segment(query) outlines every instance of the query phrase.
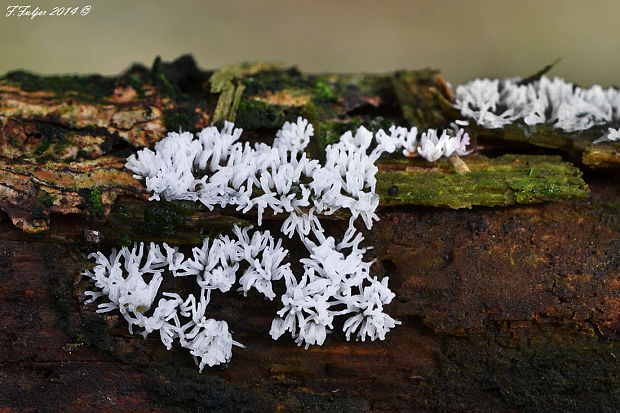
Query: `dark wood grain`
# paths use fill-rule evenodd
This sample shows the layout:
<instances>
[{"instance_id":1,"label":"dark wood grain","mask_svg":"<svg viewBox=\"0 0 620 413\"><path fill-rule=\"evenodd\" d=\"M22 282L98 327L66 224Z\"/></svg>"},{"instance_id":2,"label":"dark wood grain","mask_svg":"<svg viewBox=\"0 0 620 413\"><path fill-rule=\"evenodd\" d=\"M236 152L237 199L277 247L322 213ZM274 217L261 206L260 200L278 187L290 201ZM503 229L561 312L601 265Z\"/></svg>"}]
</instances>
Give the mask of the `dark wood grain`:
<instances>
[{"instance_id":1,"label":"dark wood grain","mask_svg":"<svg viewBox=\"0 0 620 413\"><path fill-rule=\"evenodd\" d=\"M145 194L138 183L118 184L118 176L131 175L122 169L122 160L138 146L156 141L167 127L162 116L149 120L162 128L162 132L126 134L111 123L97 130L75 125L76 117L8 113L5 81L0 136L5 175L31 176L39 166L54 167L58 177L102 159L115 159L114 173L97 178L106 183L100 206L89 192L102 184L60 189L74 204L37 197L40 186L18 198L0 200L0 288L0 411L232 411L379 411L615 411L620 409L620 176L617 169L590 169L579 164L591 193L587 198L500 208L478 207L456 210L407 205L379 208L380 220L371 231L364 231L367 245L372 245L373 274L389 276L396 299L385 310L403 323L378 342L347 342L337 326L322 347L300 348L287 336L273 342L267 331L280 303L267 301L257 294L214 294L209 315L228 322L234 335L246 348L234 348L232 361L226 366L206 369L200 374L187 350L175 347L168 352L154 333L145 340L129 334L122 316L95 314L95 307L83 305L82 295L91 285L79 274L89 266L88 253L120 246L124 214L132 215L131 240L174 240L189 249L199 234L223 231L232 224L254 220L252 215L237 215L234 211L174 210L179 205L157 205L172 214L180 213L179 222L161 224L165 233L154 234L144 229ZM193 129L207 125L218 103L207 82L212 72L199 71L191 61L168 65L157 61L152 69L134 68L116 80L104 91L121 94L117 103L74 85L39 98L60 105L69 99L109 104L122 112L137 103L123 103L119 82L142 92L129 99L147 100L171 121L186 122L189 106ZM379 115L390 121L403 121L403 112L386 100L392 83L376 76L364 80L342 77L348 82L363 86L338 99L321 89L332 112L312 115L323 120L317 128L334 127L333 120L372 119ZM39 230L28 233L14 225L16 216L30 220L33 206L42 207ZM79 143L81 134L104 137L86 151L67 160L68 148ZM237 121L262 124L248 139L260 140L271 127L247 114L237 114ZM64 141L54 139L39 146L56 132L36 126L43 122L77 134ZM225 77L233 89L252 92L253 84L235 76ZM328 232L341 234L348 221L337 217L325 221ZM447 91L424 119L439 119ZM301 255L301 247L293 242L289 245L294 268ZM272 73L252 80L273 86L278 77ZM264 227L277 230L281 223L277 217L265 219ZM413 76L400 74L394 80L411 86ZM201 93L184 90L183 84L203 85ZM515 152L537 152L532 147L514 146ZM299 78L296 72L287 72L286 82ZM428 76L438 89L442 80ZM13 81L26 81L13 74Z\"/></svg>"}]
</instances>

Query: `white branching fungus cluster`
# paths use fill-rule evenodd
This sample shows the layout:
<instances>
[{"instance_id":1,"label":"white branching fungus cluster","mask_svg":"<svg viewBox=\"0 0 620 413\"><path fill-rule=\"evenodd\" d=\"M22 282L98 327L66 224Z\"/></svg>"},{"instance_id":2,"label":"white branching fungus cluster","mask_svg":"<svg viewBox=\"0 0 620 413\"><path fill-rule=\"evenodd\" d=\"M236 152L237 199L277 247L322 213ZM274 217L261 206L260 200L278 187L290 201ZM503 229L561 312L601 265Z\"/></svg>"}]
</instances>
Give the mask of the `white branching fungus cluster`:
<instances>
[{"instance_id":1,"label":"white branching fungus cluster","mask_svg":"<svg viewBox=\"0 0 620 413\"><path fill-rule=\"evenodd\" d=\"M440 137L435 129L423 133L418 146L417 128L390 127L389 134L380 129L375 136L362 125L354 135L350 132L343 134L339 142L326 148L326 164L321 166L317 160L309 160L304 151L313 133L313 126L300 117L296 123L287 122L277 134L272 147L262 143L252 146L248 143L237 142L243 131L227 121L221 132L215 127L204 128L194 139L191 133L171 133L155 145L155 151L146 148L129 157L126 165L137 179L145 179L147 190L153 193L150 199L185 200L199 201L211 210L216 204L222 207L230 205L245 213L254 207L257 208L260 226L263 212L269 208L275 215L283 212L294 215L286 227L299 230L304 236L308 234L312 215L301 211L310 209L317 213L329 214L341 208L348 208L355 218L361 215L369 229L378 203L375 191L377 167L373 163L385 152L391 153L400 148L408 156L416 151L431 162L442 156L448 157L454 153L461 155L468 154L469 136L461 129L452 137L444 130ZM375 149L367 153L374 143ZM292 232L284 231L289 237Z\"/></svg>"},{"instance_id":2,"label":"white branching fungus cluster","mask_svg":"<svg viewBox=\"0 0 620 413\"><path fill-rule=\"evenodd\" d=\"M418 152L421 156L430 161L434 161L443 156L449 158L452 154L456 154L462 156L469 154L472 150L467 150L467 146L470 142L469 136L463 129L459 129L457 133L453 136L449 136L447 131L445 129L439 137L436 130L430 129L422 135Z\"/></svg>"},{"instance_id":3,"label":"white branching fungus cluster","mask_svg":"<svg viewBox=\"0 0 620 413\"><path fill-rule=\"evenodd\" d=\"M144 337L158 329L162 341L169 350L175 339L194 356L201 371L205 365L211 366L228 362L231 358L233 345L242 346L233 340L226 322L207 318L206 311L212 290L229 291L237 281L237 276L243 266L243 273L239 280L243 293L253 288L271 298L275 297L271 282L291 273L289 265L281 263L288 252L266 231L249 234L250 228L241 229L236 226L233 231L237 239L221 236L215 239L210 246L207 238L201 248L193 248L191 257L186 259L183 253L164 243L162 248L152 242L145 250L144 244L134 245L132 249L125 247L118 253L114 250L109 258L99 252L88 255L97 263L92 271L85 271L84 275L92 279L97 290L84 293L90 298L85 303L90 303L105 295L110 301L99 304L97 312L103 313L118 309L128 323L131 334L136 326ZM170 271L174 277L189 277L195 280L201 291L198 299L191 293L185 300L175 293L160 292L164 269ZM157 296L163 297L154 305Z\"/></svg>"},{"instance_id":4,"label":"white branching fungus cluster","mask_svg":"<svg viewBox=\"0 0 620 413\"><path fill-rule=\"evenodd\" d=\"M588 88L582 88L556 77L552 79L542 76L540 80L527 84L520 84L520 78L499 79L477 79L457 87L455 95L455 107L459 109L464 116L472 118L480 125L493 130L521 119L526 125L548 124L568 132L585 130L597 125L620 121L620 91L614 88L604 89L599 85Z\"/></svg>"},{"instance_id":5,"label":"white branching fungus cluster","mask_svg":"<svg viewBox=\"0 0 620 413\"><path fill-rule=\"evenodd\" d=\"M359 248L364 236L356 231L351 217L350 225L342 241L338 245L333 237L326 237L319 223L312 227L312 236L316 242L307 237L303 240L310 254L309 258L302 259L303 273L300 279L296 277L285 277L287 292L280 298L284 306L278 313L279 317L273 320L270 334L275 340L288 331L300 346L304 342L306 347L315 344L322 345L327 333L333 328L332 323L335 316L350 315L342 327L348 341L357 330L357 338L363 341L368 337L372 340L379 339L383 340L388 331L400 323L383 312L383 306L390 303L394 295L387 286L388 277L379 280L370 277L369 269L373 262L362 261L367 248Z\"/></svg>"},{"instance_id":6,"label":"white branching fungus cluster","mask_svg":"<svg viewBox=\"0 0 620 413\"><path fill-rule=\"evenodd\" d=\"M608 128L608 132L606 134L599 138L594 141L594 143L616 141L620 140L620 128L616 129L610 128Z\"/></svg>"},{"instance_id":7,"label":"white branching fungus cluster","mask_svg":"<svg viewBox=\"0 0 620 413\"><path fill-rule=\"evenodd\" d=\"M108 296L110 301L99 305L99 313L118 309L128 322L131 332L136 325L144 336L158 329L163 343L169 348L175 338L195 356L201 368L230 360L233 341L225 322L208 319L205 312L212 290L228 291L238 282L238 290L246 295L252 287L271 301L275 298L272 282L283 280L286 290L281 299L283 306L272 323L270 334L275 340L288 331L299 345L321 345L333 327L334 316L348 316L343 327L347 340L353 335L358 339L384 339L387 332L400 323L384 313L384 307L395 297L388 287L388 278L379 279L370 277L371 261L364 261L363 237L353 224L360 216L369 230L378 218L375 212L380 199L375 192L377 167L375 163L383 153L401 150L407 157L416 152L430 161L453 154L466 155L470 137L461 129L453 136L432 130L423 133L418 143L416 128L391 127L388 134L381 129L375 135L363 127L343 135L338 143L328 146L324 165L308 158L304 151L313 135L313 126L300 117L296 123L286 122L277 134L272 146L261 143L254 145L238 142L242 132L227 121L221 131L214 127L205 128L194 137L191 133L171 133L155 145L155 150L144 149L129 157L126 165L137 179L144 179L152 199L199 201L209 208L231 206L244 213L256 207L259 226L265 211L288 214L281 227L282 233L290 238L297 235L308 250L309 256L301 260L302 273L296 276L284 260L288 253L267 231L250 233L248 229L234 228L235 239L224 235L192 251L193 256L187 259L175 248L163 244L163 249L151 243L143 264L143 245L115 253L108 259L100 253L90 255L98 262L93 272L84 273L95 281L98 291L86 293L92 301L101 296ZM174 293L165 293L151 312L165 269L169 270L174 277L193 277L201 291L199 300L192 295L184 300ZM352 215L346 232L340 241L326 235L317 214L328 215L342 208L348 209Z\"/></svg>"}]
</instances>

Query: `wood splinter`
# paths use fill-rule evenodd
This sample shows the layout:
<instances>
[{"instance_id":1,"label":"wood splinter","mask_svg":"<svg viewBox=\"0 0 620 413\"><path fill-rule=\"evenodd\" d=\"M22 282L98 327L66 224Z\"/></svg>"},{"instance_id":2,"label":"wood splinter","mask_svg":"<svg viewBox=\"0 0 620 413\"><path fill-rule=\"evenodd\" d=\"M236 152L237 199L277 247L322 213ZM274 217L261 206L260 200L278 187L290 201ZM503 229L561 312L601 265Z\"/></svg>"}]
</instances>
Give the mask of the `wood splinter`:
<instances>
[{"instance_id":1,"label":"wood splinter","mask_svg":"<svg viewBox=\"0 0 620 413\"><path fill-rule=\"evenodd\" d=\"M470 170L466 163L455 153L455 154L450 155L449 160L451 164L455 169L458 173L468 173L471 171Z\"/></svg>"}]
</instances>

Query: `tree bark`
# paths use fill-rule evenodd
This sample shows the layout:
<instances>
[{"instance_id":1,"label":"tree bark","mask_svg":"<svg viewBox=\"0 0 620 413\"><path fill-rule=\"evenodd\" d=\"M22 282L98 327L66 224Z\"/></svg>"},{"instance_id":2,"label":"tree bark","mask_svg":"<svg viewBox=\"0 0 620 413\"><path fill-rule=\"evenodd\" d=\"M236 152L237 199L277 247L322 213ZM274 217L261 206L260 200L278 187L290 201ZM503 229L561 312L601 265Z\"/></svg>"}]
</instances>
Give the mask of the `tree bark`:
<instances>
[{"instance_id":1,"label":"tree bark","mask_svg":"<svg viewBox=\"0 0 620 413\"><path fill-rule=\"evenodd\" d=\"M378 224L364 234L374 259L372 274L389 277L396 299L385 311L403 322L379 342L347 342L337 326L322 347L300 348L288 337L273 341L267 332L280 303L265 301L259 294L214 296L210 309L211 317L226 320L245 349L234 348L231 363L199 373L187 351L177 348L167 351L154 333L145 340L129 334L122 316L95 314L95 307L83 305L82 293L91 286L80 274L89 267L88 254L140 241L170 242L189 249L207 236L254 222L254 216L229 210L211 211L187 202L150 202L142 184L124 168L125 157L143 146L152 146L169 131L199 129L228 119L245 128L244 139L268 142L282 123L303 115L313 123L316 131L309 153L316 158L345 131L363 124L373 131L394 124L422 127L446 127L460 116L451 106L452 92L439 73L431 70L375 75L302 74L298 70L260 63L203 72L187 55L169 64L156 60L151 69L135 66L118 77L38 76L16 71L0 79L0 210L0 313L3 323L0 381L0 407L8 411L85 410L146 411L499 411L532 410L608 411L620 409L620 238L619 143L592 146L593 136L562 133L542 127L528 139L518 127L489 131L470 127L477 152L462 159L470 172L457 171L448 160L430 164L416 158L385 157L380 163L377 190L381 198ZM329 216L331 232L343 231L348 221L344 215ZM263 226L278 232L279 216L267 218ZM299 247L291 246L291 263L301 257Z\"/></svg>"}]
</instances>

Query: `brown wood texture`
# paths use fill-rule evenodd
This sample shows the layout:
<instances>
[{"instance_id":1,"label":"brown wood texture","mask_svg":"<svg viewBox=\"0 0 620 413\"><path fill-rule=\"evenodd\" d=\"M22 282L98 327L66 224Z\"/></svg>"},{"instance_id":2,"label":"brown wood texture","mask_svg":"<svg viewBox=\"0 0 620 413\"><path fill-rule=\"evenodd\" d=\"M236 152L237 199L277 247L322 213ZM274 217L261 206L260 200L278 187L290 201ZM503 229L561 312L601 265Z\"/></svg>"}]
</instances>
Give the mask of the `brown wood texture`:
<instances>
[{"instance_id":1,"label":"brown wood texture","mask_svg":"<svg viewBox=\"0 0 620 413\"><path fill-rule=\"evenodd\" d=\"M378 411L616 411L620 409L620 198L618 169L581 167L591 194L588 198L496 208L451 209L416 206L381 207L379 223L370 231L363 231L376 261L371 270L378 276L388 275L396 298L385 310L403 323L378 342L347 342L337 326L323 346L304 349L285 336L274 342L267 332L280 303L234 293L214 295L210 308L212 318L227 320L235 338L247 347L234 349L229 365L198 371L187 351L176 347L168 352L154 333L146 339L128 334L126 322L117 314L100 315L83 303L82 294L91 285L79 274L89 266L88 253L119 247L123 213L129 214L143 233L131 233L133 239L174 240L190 250L198 232L217 231L253 217L193 209L182 224L158 220L155 234L133 212L149 208L141 184L122 169L123 159L141 145L151 145L175 124L191 119L190 127L199 128L215 120L221 88L213 92L209 80L213 73L200 71L190 60L182 59L173 64L156 63L152 69L134 68L105 87L113 94L102 97L74 82L55 92L35 91L24 74L9 75L0 85L1 156L0 243L0 411L233 411ZM407 109L389 102L391 84L377 81L373 90L352 94L334 104L334 112L309 114L321 119L347 113L350 119L405 121ZM428 94L419 122L440 126L451 113L434 93L444 84L431 77L422 89ZM243 99L236 121L259 124L249 139L260 140L262 131L271 131L272 113L254 118L243 111ZM537 147L500 140L489 144L492 150L538 153ZM232 95L252 92L252 82L234 80ZM340 234L348 222L337 218L325 222L330 233ZM190 95L182 85L203 85L201 94ZM277 232L280 221L270 217L263 226ZM260 77L261 69L244 69L243 76ZM294 243L289 245L293 264L300 256ZM278 102L290 102L292 98L281 91ZM394 76L393 85L407 77Z\"/></svg>"}]
</instances>

